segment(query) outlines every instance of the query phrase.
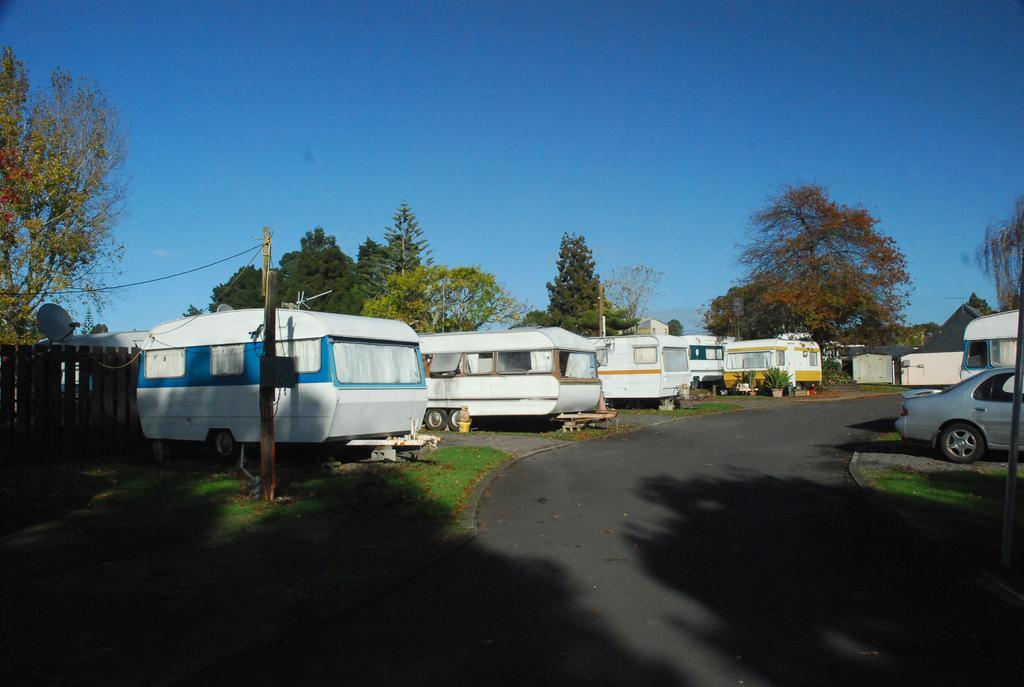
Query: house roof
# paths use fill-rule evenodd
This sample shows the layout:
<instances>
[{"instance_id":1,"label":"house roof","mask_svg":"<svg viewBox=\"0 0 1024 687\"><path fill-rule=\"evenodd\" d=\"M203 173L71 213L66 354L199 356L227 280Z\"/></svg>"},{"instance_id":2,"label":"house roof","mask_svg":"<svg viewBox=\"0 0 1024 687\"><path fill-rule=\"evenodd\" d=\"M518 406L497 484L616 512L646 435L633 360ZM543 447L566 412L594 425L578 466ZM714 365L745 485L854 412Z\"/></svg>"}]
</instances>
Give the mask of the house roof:
<instances>
[{"instance_id":1,"label":"house roof","mask_svg":"<svg viewBox=\"0 0 1024 687\"><path fill-rule=\"evenodd\" d=\"M978 310L966 304L961 304L943 324L937 332L919 349L914 353L930 353L959 352L963 350L964 344L964 331L970 322L982 316Z\"/></svg>"}]
</instances>

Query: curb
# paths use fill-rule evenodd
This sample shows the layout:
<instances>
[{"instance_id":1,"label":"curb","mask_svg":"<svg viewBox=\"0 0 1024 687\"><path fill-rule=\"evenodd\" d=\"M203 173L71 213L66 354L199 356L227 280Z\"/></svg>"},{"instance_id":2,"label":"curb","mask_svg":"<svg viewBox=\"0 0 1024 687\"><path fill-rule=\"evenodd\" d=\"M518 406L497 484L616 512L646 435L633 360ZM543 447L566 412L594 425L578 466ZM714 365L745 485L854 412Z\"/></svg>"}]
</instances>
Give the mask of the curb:
<instances>
[{"instance_id":1,"label":"curb","mask_svg":"<svg viewBox=\"0 0 1024 687\"><path fill-rule=\"evenodd\" d=\"M949 567L995 596L1008 605L1018 610L1024 609L1024 593L1012 588L996 576L984 570L963 564L950 555L947 547L941 541L929 536L914 524L901 512L879 496L874 488L867 484L867 478L861 473L860 462L860 453L855 451L848 466L848 471L856 484L878 509L898 518L908 530L916 533L919 538L928 542L944 555L940 557Z\"/></svg>"}]
</instances>

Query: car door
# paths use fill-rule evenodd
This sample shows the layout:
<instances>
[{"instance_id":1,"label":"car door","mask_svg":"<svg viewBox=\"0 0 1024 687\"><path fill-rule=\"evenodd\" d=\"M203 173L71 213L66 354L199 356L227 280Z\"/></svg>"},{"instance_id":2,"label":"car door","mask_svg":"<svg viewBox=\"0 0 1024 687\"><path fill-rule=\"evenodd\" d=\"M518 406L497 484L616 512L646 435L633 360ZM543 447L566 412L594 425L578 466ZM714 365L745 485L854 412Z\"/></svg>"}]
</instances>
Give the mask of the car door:
<instances>
[{"instance_id":1,"label":"car door","mask_svg":"<svg viewBox=\"0 0 1024 687\"><path fill-rule=\"evenodd\" d=\"M977 386L968 400L968 411L972 418L984 431L989 445L1008 446L1009 442L1012 406L1012 393L1014 378L1012 373L1006 372L992 375Z\"/></svg>"}]
</instances>

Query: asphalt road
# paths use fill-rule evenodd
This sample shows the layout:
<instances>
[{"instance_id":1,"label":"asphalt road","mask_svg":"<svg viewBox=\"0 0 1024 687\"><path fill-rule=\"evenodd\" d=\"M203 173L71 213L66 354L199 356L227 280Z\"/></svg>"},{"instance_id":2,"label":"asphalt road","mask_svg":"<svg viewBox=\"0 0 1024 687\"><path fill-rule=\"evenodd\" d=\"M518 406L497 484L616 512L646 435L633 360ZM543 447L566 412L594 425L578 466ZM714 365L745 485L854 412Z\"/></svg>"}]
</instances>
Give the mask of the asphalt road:
<instances>
[{"instance_id":1,"label":"asphalt road","mask_svg":"<svg viewBox=\"0 0 1024 687\"><path fill-rule=\"evenodd\" d=\"M529 458L509 467L494 483L479 507L480 537L382 600L339 617L336 622L208 672L199 682L210 684L573 685L1024 685L1020 645L1024 626L1021 615L952 571L901 522L877 510L846 473L847 452L840 447L867 437L898 412L897 398L874 398L830 403L782 403L750 411L678 421L621 437L586 443Z\"/></svg>"}]
</instances>

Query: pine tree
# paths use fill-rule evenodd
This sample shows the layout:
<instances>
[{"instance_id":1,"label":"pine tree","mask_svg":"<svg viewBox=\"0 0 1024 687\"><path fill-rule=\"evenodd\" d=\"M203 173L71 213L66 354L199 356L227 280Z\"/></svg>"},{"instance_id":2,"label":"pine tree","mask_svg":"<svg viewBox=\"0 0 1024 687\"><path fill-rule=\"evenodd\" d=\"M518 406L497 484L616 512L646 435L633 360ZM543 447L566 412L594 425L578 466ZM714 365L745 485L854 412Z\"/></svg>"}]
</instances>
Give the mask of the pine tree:
<instances>
[{"instance_id":1,"label":"pine tree","mask_svg":"<svg viewBox=\"0 0 1024 687\"><path fill-rule=\"evenodd\" d=\"M532 324L544 324L548 326L558 326L581 335L597 335L600 331L599 303L600 295L600 283L591 249L587 246L585 236L567 233L563 234L558 260L556 264L558 272L554 281L547 284L550 302L546 315L536 312L527 314L525 322ZM604 310L606 329L609 333L618 333L635 326L637 320L628 316L623 309L613 307L608 299L604 298Z\"/></svg>"},{"instance_id":2,"label":"pine tree","mask_svg":"<svg viewBox=\"0 0 1024 687\"><path fill-rule=\"evenodd\" d=\"M387 286L387 273L385 269L385 246L368 237L358 248L356 267L356 287L364 303L368 300L384 294Z\"/></svg>"},{"instance_id":3,"label":"pine tree","mask_svg":"<svg viewBox=\"0 0 1024 687\"><path fill-rule=\"evenodd\" d=\"M385 228L385 237L386 242L384 260L386 274L403 274L420 266L432 264L431 251L416 217L407 203L403 202L393 216L393 225Z\"/></svg>"},{"instance_id":4,"label":"pine tree","mask_svg":"<svg viewBox=\"0 0 1024 687\"><path fill-rule=\"evenodd\" d=\"M566 233L562 237L558 260L556 261L557 273L554 281L546 284L549 294L549 313L558 326L570 325L575 328L580 318L589 310L597 310L600 283L591 249L587 246L585 236Z\"/></svg>"}]
</instances>

